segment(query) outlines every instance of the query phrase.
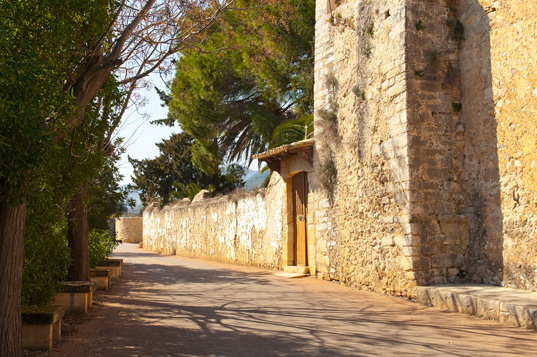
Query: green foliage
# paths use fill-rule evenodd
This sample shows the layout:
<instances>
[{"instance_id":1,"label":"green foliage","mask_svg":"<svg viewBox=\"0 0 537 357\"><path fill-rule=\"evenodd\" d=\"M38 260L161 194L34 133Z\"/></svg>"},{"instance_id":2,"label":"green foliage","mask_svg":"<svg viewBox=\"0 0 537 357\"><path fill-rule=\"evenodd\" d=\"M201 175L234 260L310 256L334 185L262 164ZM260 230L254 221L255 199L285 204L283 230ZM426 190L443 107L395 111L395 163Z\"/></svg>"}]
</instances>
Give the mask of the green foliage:
<instances>
[{"instance_id":1,"label":"green foliage","mask_svg":"<svg viewBox=\"0 0 537 357\"><path fill-rule=\"evenodd\" d=\"M78 0L57 1L53 0L0 1L0 205L16 205L25 201L28 206L25 234L25 248L22 295L24 303L35 304L46 303L52 299L58 288L57 282L65 278L70 261L70 254L66 240L66 224L64 213L68 198L72 196L78 184L97 170L99 160L95 160L95 145L88 151L88 143L92 142L101 131L97 131L97 117L107 117L102 108L86 114L95 120L73 133L67 126L66 119L77 115L75 99L64 88L65 80L82 68L81 62L105 28L109 25L111 13L118 3L111 0L82 1ZM76 152L80 157L75 159Z\"/></svg>"},{"instance_id":2,"label":"green foliage","mask_svg":"<svg viewBox=\"0 0 537 357\"><path fill-rule=\"evenodd\" d=\"M111 255L114 249L118 246L120 242L115 240L115 239L108 231L92 230L88 234L89 251L89 255L90 267L94 268L97 263L107 257Z\"/></svg>"},{"instance_id":3,"label":"green foliage","mask_svg":"<svg viewBox=\"0 0 537 357\"><path fill-rule=\"evenodd\" d=\"M424 70L415 70L414 72L414 76L415 75L419 77L423 77L424 75Z\"/></svg>"},{"instance_id":4,"label":"green foliage","mask_svg":"<svg viewBox=\"0 0 537 357\"><path fill-rule=\"evenodd\" d=\"M0 148L0 202L15 205L23 201L34 170L41 165L47 154L54 146L51 140L54 128L60 130L52 116L70 101L62 94L61 79L54 77L58 64L45 59L42 52L50 48L51 43L40 39L36 29L30 19L33 13L37 26L45 27L48 21L35 13L35 2L28 1L12 2L0 2L0 26L0 106L0 132L3 136Z\"/></svg>"},{"instance_id":5,"label":"green foliage","mask_svg":"<svg viewBox=\"0 0 537 357\"><path fill-rule=\"evenodd\" d=\"M29 217L25 238L23 279L22 284L22 300L23 304L35 305L41 305L46 304L53 300L56 293L60 291L59 281L64 280L67 276L67 270L71 262L70 251L67 244L66 237L66 223L61 221L53 224L42 221L45 217L32 214ZM41 219L37 222L35 219Z\"/></svg>"},{"instance_id":6,"label":"green foliage","mask_svg":"<svg viewBox=\"0 0 537 357\"><path fill-rule=\"evenodd\" d=\"M177 121L183 129L197 141L192 151L195 164L207 173L215 173L222 162L246 158L252 153L265 150L276 127L283 123L312 113L313 103L313 46L315 1L309 0L269 1L274 5L257 7L258 3L252 0L239 0L237 6L254 7L251 11L228 12L224 22L211 28L211 37L201 46L200 51L185 51L176 66L176 77L172 86L169 118L159 123L172 124ZM229 50L220 51L223 47Z\"/></svg>"},{"instance_id":7,"label":"green foliage","mask_svg":"<svg viewBox=\"0 0 537 357\"><path fill-rule=\"evenodd\" d=\"M417 31L423 31L421 30L425 29L425 26L423 24L422 20L420 19L415 23L415 27Z\"/></svg>"},{"instance_id":8,"label":"green foliage","mask_svg":"<svg viewBox=\"0 0 537 357\"><path fill-rule=\"evenodd\" d=\"M371 37L369 38L373 38L374 36L374 25L375 24L371 23L367 26L366 31L366 33Z\"/></svg>"},{"instance_id":9,"label":"green foliage","mask_svg":"<svg viewBox=\"0 0 537 357\"><path fill-rule=\"evenodd\" d=\"M330 109L322 109L318 110L318 115L324 120L328 121L333 122L337 121L337 113L334 111Z\"/></svg>"},{"instance_id":10,"label":"green foliage","mask_svg":"<svg viewBox=\"0 0 537 357\"><path fill-rule=\"evenodd\" d=\"M362 100L365 100L365 91L360 89L360 87L356 85L356 86L353 87L352 90L355 95Z\"/></svg>"},{"instance_id":11,"label":"green foliage","mask_svg":"<svg viewBox=\"0 0 537 357\"><path fill-rule=\"evenodd\" d=\"M66 238L67 223L63 213L63 207L65 192L62 185L52 185L47 183L54 177L54 171L50 172L48 177L44 171L37 180L38 184L30 186L31 189L28 194L28 209L25 232L24 261L22 292L22 301L26 304L45 304L51 301L59 290L58 282L67 278L67 270L71 262L71 257Z\"/></svg>"},{"instance_id":12,"label":"green foliage","mask_svg":"<svg viewBox=\"0 0 537 357\"><path fill-rule=\"evenodd\" d=\"M176 188L176 192L172 192L172 197L176 199L187 198L191 199L192 201L195 197L195 196L203 189L194 183L190 183L187 187L183 184L175 182L173 186ZM208 185L210 186L206 189L211 192L214 190L214 186L210 185Z\"/></svg>"},{"instance_id":13,"label":"green foliage","mask_svg":"<svg viewBox=\"0 0 537 357\"><path fill-rule=\"evenodd\" d=\"M321 186L330 193L333 193L337 182L337 169L334 160L331 159L324 162L320 163L319 168L319 181Z\"/></svg>"},{"instance_id":14,"label":"green foliage","mask_svg":"<svg viewBox=\"0 0 537 357\"><path fill-rule=\"evenodd\" d=\"M325 78L325 86L332 92L337 90L339 85L339 83L336 77L333 72L330 72Z\"/></svg>"},{"instance_id":15,"label":"green foliage","mask_svg":"<svg viewBox=\"0 0 537 357\"><path fill-rule=\"evenodd\" d=\"M74 114L74 100L64 89L64 81L75 71L88 49L93 46L95 33L107 26L110 20L108 11L114 7L115 1L98 0L94 1L68 0L60 2L51 0L0 1L0 41L0 122L0 131L2 135L0 150L0 203L14 205L24 201L36 175L35 171L42 167L55 167L50 159L61 146L57 141L58 137L68 136L67 129L62 119Z\"/></svg>"},{"instance_id":16,"label":"green foliage","mask_svg":"<svg viewBox=\"0 0 537 357\"><path fill-rule=\"evenodd\" d=\"M34 171L39 175L28 188L26 196L28 203L28 217L26 222L25 241L25 249L22 292L23 302L27 304L44 304L50 302L59 290L58 282L67 278L68 267L71 263L71 256L66 237L67 230L66 213L69 198L73 195L80 181L86 179L88 174L98 174L98 166L101 162L103 153L95 152L91 155L86 151L87 156L79 158L80 166L74 165L68 152L69 147L64 145L51 153L49 160L56 164L48 168L43 166ZM99 178L91 182L90 189L91 193L90 198L89 219L90 227L108 229L108 218L119 209L115 200L121 198L121 194L114 191L120 178L113 164L118 154L112 156L102 170ZM80 150L81 146L75 145L73 149Z\"/></svg>"},{"instance_id":17,"label":"green foliage","mask_svg":"<svg viewBox=\"0 0 537 357\"><path fill-rule=\"evenodd\" d=\"M339 105L337 103L336 99L334 98L336 94L334 91L331 91L328 101L329 101L328 106L328 108L323 108L318 110L317 113L322 119L328 122L333 122L333 123L337 122L337 113L339 109Z\"/></svg>"},{"instance_id":18,"label":"green foliage","mask_svg":"<svg viewBox=\"0 0 537 357\"><path fill-rule=\"evenodd\" d=\"M280 125L274 130L271 140L269 144L269 148L272 148L311 138L313 134L313 115L306 115L295 119L291 120Z\"/></svg>"},{"instance_id":19,"label":"green foliage","mask_svg":"<svg viewBox=\"0 0 537 357\"><path fill-rule=\"evenodd\" d=\"M205 173L192 163L192 153L195 147L193 138L185 133L178 133L158 144L160 155L153 159L136 160L128 158L134 169L133 182L140 191L140 198L145 206L152 202L157 202L164 204L179 198L190 197L195 190L214 187L213 192L225 194L243 185L244 168L237 164L229 165L210 175Z\"/></svg>"},{"instance_id":20,"label":"green foliage","mask_svg":"<svg viewBox=\"0 0 537 357\"><path fill-rule=\"evenodd\" d=\"M89 183L89 192L90 200L88 206L89 211L88 222L90 229L107 230L109 226L109 222L110 218L117 218L127 211L127 206L134 207L135 203L133 199L128 199L129 187L121 188L119 185L123 177L119 172L117 165L122 150L117 150L111 155L106 157L106 161L100 170L98 176Z\"/></svg>"},{"instance_id":21,"label":"green foliage","mask_svg":"<svg viewBox=\"0 0 537 357\"><path fill-rule=\"evenodd\" d=\"M452 103L452 106L455 113L459 113L462 109L462 103Z\"/></svg>"},{"instance_id":22,"label":"green foliage","mask_svg":"<svg viewBox=\"0 0 537 357\"><path fill-rule=\"evenodd\" d=\"M464 33L465 35L464 25L459 21L461 20L456 20L456 21L453 34L454 40L460 42L464 40L465 40Z\"/></svg>"}]
</instances>

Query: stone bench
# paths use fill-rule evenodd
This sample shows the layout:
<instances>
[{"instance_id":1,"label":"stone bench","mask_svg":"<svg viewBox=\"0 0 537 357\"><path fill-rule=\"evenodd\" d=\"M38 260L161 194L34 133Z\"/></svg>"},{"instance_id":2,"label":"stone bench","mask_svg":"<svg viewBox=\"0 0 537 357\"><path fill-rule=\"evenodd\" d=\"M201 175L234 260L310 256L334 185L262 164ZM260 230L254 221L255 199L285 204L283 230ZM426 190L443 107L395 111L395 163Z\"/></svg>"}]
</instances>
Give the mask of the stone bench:
<instances>
[{"instance_id":1,"label":"stone bench","mask_svg":"<svg viewBox=\"0 0 537 357\"><path fill-rule=\"evenodd\" d=\"M112 278L117 278L121 277L121 270L123 262L123 259L112 258L108 258L106 259L101 261L96 264L96 268L99 269L110 269L112 273Z\"/></svg>"},{"instance_id":2,"label":"stone bench","mask_svg":"<svg viewBox=\"0 0 537 357\"><path fill-rule=\"evenodd\" d=\"M96 284L96 289L99 290L103 290L107 291L110 289L111 285L111 274L112 274L110 269L90 269L90 281Z\"/></svg>"},{"instance_id":3,"label":"stone bench","mask_svg":"<svg viewBox=\"0 0 537 357\"><path fill-rule=\"evenodd\" d=\"M31 350L40 350L51 351L53 342L61 340L61 324L62 318L65 312L65 306L59 306L48 305L40 306L26 305L21 307L22 329L22 342L23 348Z\"/></svg>"},{"instance_id":4,"label":"stone bench","mask_svg":"<svg viewBox=\"0 0 537 357\"><path fill-rule=\"evenodd\" d=\"M92 305L92 299L93 293L96 289L96 284L88 281L70 281L68 282L62 282L63 290L61 293L57 294L54 303L56 305L65 306L67 312L83 313L85 314Z\"/></svg>"}]
</instances>

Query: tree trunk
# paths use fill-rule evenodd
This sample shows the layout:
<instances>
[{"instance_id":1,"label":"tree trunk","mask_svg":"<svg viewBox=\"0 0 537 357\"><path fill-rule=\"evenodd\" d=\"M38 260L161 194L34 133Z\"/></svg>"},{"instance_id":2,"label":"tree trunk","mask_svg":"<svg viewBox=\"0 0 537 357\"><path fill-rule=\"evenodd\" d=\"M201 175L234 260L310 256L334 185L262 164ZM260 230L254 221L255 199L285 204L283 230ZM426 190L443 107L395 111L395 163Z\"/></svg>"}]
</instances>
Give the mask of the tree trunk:
<instances>
[{"instance_id":1,"label":"tree trunk","mask_svg":"<svg viewBox=\"0 0 537 357\"><path fill-rule=\"evenodd\" d=\"M89 258L88 235L88 208L87 204L88 194L88 183L84 182L70 201L70 209L68 215L68 243L71 250L72 263L69 269L69 279L73 281L89 281Z\"/></svg>"},{"instance_id":2,"label":"tree trunk","mask_svg":"<svg viewBox=\"0 0 537 357\"><path fill-rule=\"evenodd\" d=\"M5 207L0 205L0 354L4 357L20 356L22 347L21 312L21 298L22 278L24 251L24 232L27 208L25 204L12 207Z\"/></svg>"}]
</instances>

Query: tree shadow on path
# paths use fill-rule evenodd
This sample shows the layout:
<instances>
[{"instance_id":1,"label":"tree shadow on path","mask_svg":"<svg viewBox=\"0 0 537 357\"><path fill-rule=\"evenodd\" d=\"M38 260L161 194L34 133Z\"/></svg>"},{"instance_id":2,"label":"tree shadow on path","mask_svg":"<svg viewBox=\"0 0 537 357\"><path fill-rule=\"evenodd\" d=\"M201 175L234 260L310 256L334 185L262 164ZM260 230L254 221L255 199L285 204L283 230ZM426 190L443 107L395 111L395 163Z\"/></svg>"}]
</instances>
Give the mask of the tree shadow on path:
<instances>
[{"instance_id":1,"label":"tree shadow on path","mask_svg":"<svg viewBox=\"0 0 537 357\"><path fill-rule=\"evenodd\" d=\"M80 329L81 333L67 341L52 356L336 356L413 354L411 355L498 355L506 352L532 355L537 336L528 331L508 327L470 317L436 311L404 300L371 294L320 281L313 278L293 280L275 276L274 272L252 268L228 266L141 252L120 255L127 261L123 268L124 276L108 294L101 295L101 301L91 313L94 318Z\"/></svg>"}]
</instances>

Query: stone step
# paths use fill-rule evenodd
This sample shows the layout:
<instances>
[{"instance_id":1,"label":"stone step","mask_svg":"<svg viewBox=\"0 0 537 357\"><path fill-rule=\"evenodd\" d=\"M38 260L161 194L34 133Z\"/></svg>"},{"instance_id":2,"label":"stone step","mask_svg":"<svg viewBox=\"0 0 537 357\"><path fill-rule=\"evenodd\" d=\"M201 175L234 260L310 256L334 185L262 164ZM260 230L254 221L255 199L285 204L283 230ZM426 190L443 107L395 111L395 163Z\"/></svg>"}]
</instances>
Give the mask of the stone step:
<instances>
[{"instance_id":1,"label":"stone step","mask_svg":"<svg viewBox=\"0 0 537 357\"><path fill-rule=\"evenodd\" d=\"M307 266L284 266L284 272L288 273L297 274L309 274L309 267Z\"/></svg>"},{"instance_id":2,"label":"stone step","mask_svg":"<svg viewBox=\"0 0 537 357\"><path fill-rule=\"evenodd\" d=\"M471 284L462 284L458 285L447 285L425 286L416 287L416 301L425 305L432 306L449 311L473 315L511 325L537 330L537 292L487 285Z\"/></svg>"}]
</instances>

